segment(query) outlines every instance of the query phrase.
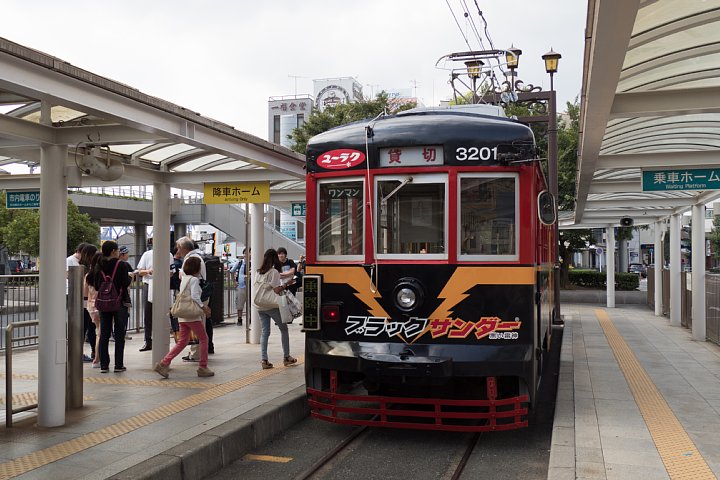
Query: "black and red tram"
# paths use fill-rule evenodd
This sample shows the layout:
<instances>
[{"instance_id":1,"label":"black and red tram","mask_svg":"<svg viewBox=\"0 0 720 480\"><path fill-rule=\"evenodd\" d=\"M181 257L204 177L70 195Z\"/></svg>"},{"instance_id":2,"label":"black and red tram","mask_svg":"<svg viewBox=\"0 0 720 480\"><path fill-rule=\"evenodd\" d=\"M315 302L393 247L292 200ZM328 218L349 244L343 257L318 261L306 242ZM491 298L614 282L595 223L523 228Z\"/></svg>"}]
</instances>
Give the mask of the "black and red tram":
<instances>
[{"instance_id":1,"label":"black and red tram","mask_svg":"<svg viewBox=\"0 0 720 480\"><path fill-rule=\"evenodd\" d=\"M476 105L443 109L417 109L339 127L313 137L307 147L306 274L303 279L306 383L312 415L327 421L403 428L470 431L503 430L527 426L528 408L532 406L539 385L542 360L550 345L553 314L552 261L554 254L554 207L537 154L533 133L528 126L505 117L500 106Z\"/></svg>"}]
</instances>

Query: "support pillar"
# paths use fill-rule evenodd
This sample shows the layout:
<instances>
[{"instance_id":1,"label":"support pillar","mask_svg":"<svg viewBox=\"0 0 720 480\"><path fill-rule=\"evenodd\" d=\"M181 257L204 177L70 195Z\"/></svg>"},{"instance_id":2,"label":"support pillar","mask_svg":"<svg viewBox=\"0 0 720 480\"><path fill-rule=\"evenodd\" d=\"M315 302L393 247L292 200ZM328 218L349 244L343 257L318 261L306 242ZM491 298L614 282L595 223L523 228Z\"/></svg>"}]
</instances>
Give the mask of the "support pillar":
<instances>
[{"instance_id":1,"label":"support pillar","mask_svg":"<svg viewBox=\"0 0 720 480\"><path fill-rule=\"evenodd\" d=\"M706 341L706 336L705 271L705 208L703 204L697 204L692 206L692 271L691 275L692 283L692 335L694 340L699 341Z\"/></svg>"},{"instance_id":2,"label":"support pillar","mask_svg":"<svg viewBox=\"0 0 720 480\"><path fill-rule=\"evenodd\" d=\"M680 227L680 214L675 214L670 217L670 324L674 326L681 326L681 274Z\"/></svg>"},{"instance_id":3,"label":"support pillar","mask_svg":"<svg viewBox=\"0 0 720 480\"><path fill-rule=\"evenodd\" d=\"M606 229L607 244L606 259L606 266L607 270L606 277L606 283L607 305L608 308L615 308L615 243L614 226L610 225Z\"/></svg>"},{"instance_id":4,"label":"support pillar","mask_svg":"<svg viewBox=\"0 0 720 480\"><path fill-rule=\"evenodd\" d=\"M252 285L253 281L257 274L257 270L262 264L264 253L264 204L254 203L250 205L251 235L250 241L251 255L251 268L250 285L248 285L248 292L253 296ZM261 327L257 309L253 304L251 311L250 343L259 344L260 340Z\"/></svg>"},{"instance_id":5,"label":"support pillar","mask_svg":"<svg viewBox=\"0 0 720 480\"><path fill-rule=\"evenodd\" d=\"M183 224L174 224L174 228L175 238L176 241L180 238L187 236L187 224L181 223Z\"/></svg>"},{"instance_id":6,"label":"support pillar","mask_svg":"<svg viewBox=\"0 0 720 480\"><path fill-rule=\"evenodd\" d=\"M169 351L169 333L168 326L169 298L170 266L168 262L168 253L170 245L170 188L169 184L155 183L153 187L153 281L152 314L153 321L152 332L153 345L152 352L152 365L160 361Z\"/></svg>"},{"instance_id":7,"label":"support pillar","mask_svg":"<svg viewBox=\"0 0 720 480\"><path fill-rule=\"evenodd\" d=\"M135 259L134 264L137 268L137 266L142 255L147 249L147 226L143 224L135 224L135 239L134 243L135 251Z\"/></svg>"},{"instance_id":8,"label":"support pillar","mask_svg":"<svg viewBox=\"0 0 720 480\"><path fill-rule=\"evenodd\" d=\"M42 269L39 281L39 298L38 399L38 426L43 427L53 427L65 425L67 347L66 330L65 255L60 254L67 243L67 184L64 170L67 157L67 147L58 145L42 145L41 150L41 174L40 187L41 191L40 214L40 257L42 261Z\"/></svg>"},{"instance_id":9,"label":"support pillar","mask_svg":"<svg viewBox=\"0 0 720 480\"><path fill-rule=\"evenodd\" d=\"M664 222L655 222L654 227L654 311L655 316L662 316L663 309L662 300L662 275L664 263L664 255L662 243L662 237L664 226Z\"/></svg>"}]
</instances>

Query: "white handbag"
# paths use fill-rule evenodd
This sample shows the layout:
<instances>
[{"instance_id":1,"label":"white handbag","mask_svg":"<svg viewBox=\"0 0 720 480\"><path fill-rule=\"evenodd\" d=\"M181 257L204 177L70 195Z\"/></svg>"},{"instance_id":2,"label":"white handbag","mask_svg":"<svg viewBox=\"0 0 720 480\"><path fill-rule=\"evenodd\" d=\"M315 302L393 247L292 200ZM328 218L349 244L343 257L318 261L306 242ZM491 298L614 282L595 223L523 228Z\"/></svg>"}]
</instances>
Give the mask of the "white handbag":
<instances>
[{"instance_id":1,"label":"white handbag","mask_svg":"<svg viewBox=\"0 0 720 480\"><path fill-rule=\"evenodd\" d=\"M272 287L267 280L269 272L264 273L266 274L258 274L253 282L253 303L259 310L267 310L279 308L278 299L279 301L279 296L274 291Z\"/></svg>"}]
</instances>

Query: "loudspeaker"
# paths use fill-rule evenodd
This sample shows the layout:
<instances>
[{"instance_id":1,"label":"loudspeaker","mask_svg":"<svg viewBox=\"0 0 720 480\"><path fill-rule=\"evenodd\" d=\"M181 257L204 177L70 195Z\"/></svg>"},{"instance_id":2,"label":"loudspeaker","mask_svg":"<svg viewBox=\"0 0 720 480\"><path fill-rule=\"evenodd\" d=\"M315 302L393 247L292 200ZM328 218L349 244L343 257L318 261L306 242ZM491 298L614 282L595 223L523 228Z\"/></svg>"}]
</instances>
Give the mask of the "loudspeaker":
<instances>
[{"instance_id":1,"label":"loudspeaker","mask_svg":"<svg viewBox=\"0 0 720 480\"><path fill-rule=\"evenodd\" d=\"M624 217L620 219L620 225L623 227L632 227L634 222L632 218L628 217Z\"/></svg>"}]
</instances>

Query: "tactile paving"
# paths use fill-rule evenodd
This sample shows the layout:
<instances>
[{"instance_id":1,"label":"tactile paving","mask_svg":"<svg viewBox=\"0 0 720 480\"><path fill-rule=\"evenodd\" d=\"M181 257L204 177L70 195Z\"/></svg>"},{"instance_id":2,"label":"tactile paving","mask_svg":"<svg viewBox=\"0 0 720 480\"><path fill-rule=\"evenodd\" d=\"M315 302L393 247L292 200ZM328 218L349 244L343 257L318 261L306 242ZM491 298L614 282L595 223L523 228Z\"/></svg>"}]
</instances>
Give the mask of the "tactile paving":
<instances>
[{"instance_id":1,"label":"tactile paving","mask_svg":"<svg viewBox=\"0 0 720 480\"><path fill-rule=\"evenodd\" d=\"M211 384L206 390L148 411L100 429L96 431L20 457L8 462L0 464L0 480L9 479L92 447L117 437L146 426L170 416L237 390L284 371L285 370L281 368L258 371L239 379L221 384ZM301 365L305 359L299 356L297 365ZM157 380L161 384L170 383L170 381ZM175 382L179 383L197 383L195 382Z\"/></svg>"},{"instance_id":2,"label":"tactile paving","mask_svg":"<svg viewBox=\"0 0 720 480\"><path fill-rule=\"evenodd\" d=\"M716 477L657 388L612 322L605 310L595 310L596 315L638 406L669 476L673 480L716 480Z\"/></svg>"}]
</instances>

